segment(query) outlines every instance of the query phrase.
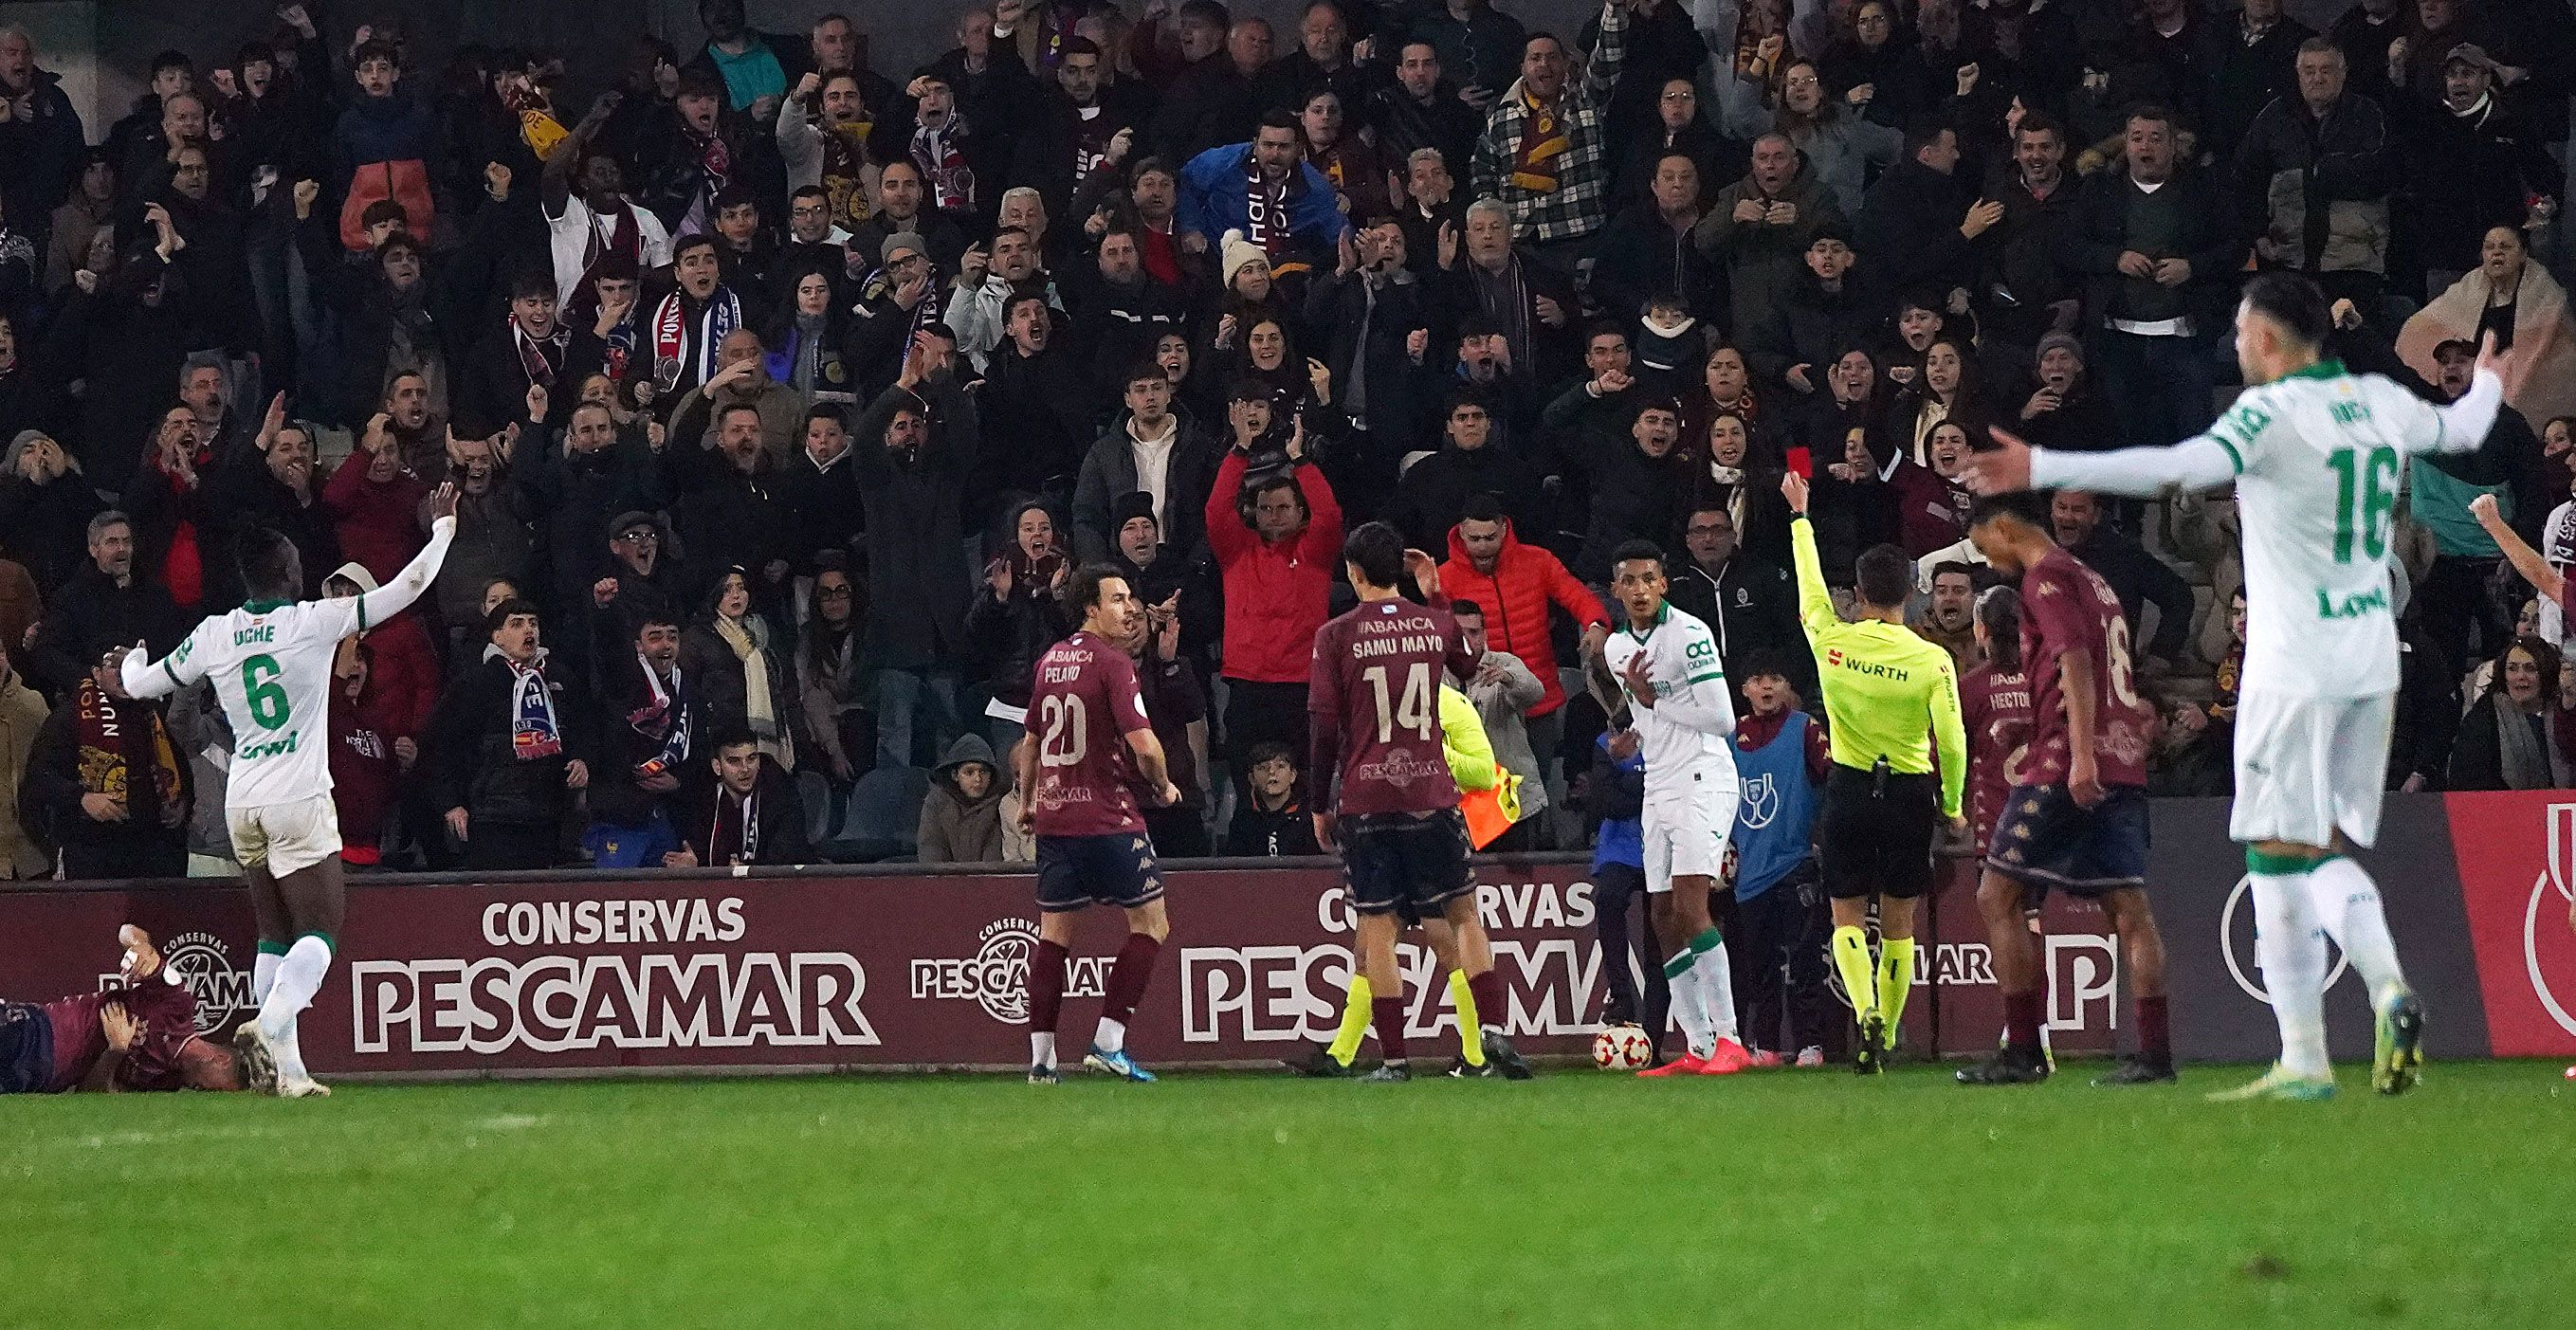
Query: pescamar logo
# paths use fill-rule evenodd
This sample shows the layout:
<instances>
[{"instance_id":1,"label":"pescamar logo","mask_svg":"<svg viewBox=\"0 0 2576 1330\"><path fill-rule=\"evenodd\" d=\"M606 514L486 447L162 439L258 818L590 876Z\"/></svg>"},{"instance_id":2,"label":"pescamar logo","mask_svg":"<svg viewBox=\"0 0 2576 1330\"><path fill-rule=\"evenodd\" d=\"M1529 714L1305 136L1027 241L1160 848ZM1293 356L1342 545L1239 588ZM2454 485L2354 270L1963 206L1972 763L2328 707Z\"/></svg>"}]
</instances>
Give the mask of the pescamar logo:
<instances>
[{"instance_id":1,"label":"pescamar logo","mask_svg":"<svg viewBox=\"0 0 2576 1330\"><path fill-rule=\"evenodd\" d=\"M991 1018L1004 1024L1024 1025L1028 1022L1027 971L1040 939L1036 923L1012 916L985 926L978 934L976 954L965 958L914 959L911 963L911 997L976 1001ZM1103 996L1110 958L1069 956L1066 998Z\"/></svg>"},{"instance_id":2,"label":"pescamar logo","mask_svg":"<svg viewBox=\"0 0 2576 1330\"><path fill-rule=\"evenodd\" d=\"M188 986L196 1002L193 1025L199 1035L209 1035L230 1024L232 1015L250 1007L251 974L233 967L228 948L221 940L206 932L187 932L168 939L161 948L165 967ZM124 981L121 974L107 973L97 976L100 990Z\"/></svg>"}]
</instances>

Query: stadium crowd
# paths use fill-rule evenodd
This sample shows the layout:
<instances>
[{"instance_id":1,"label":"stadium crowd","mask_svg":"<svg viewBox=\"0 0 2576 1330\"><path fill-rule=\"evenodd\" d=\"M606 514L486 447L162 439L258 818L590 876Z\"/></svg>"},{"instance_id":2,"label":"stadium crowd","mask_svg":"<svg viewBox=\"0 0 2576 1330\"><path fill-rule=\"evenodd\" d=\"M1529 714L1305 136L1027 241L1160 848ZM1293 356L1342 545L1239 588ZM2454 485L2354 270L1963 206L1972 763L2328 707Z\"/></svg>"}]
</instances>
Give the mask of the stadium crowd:
<instances>
[{"instance_id":1,"label":"stadium crowd","mask_svg":"<svg viewBox=\"0 0 2576 1330\"><path fill-rule=\"evenodd\" d=\"M2482 332L2516 351L2509 406L2485 452L2413 467L2398 507L2407 663L2391 789L2576 785L2576 683L2562 674L2560 607L2532 602L2505 540L2576 562L2576 321L2565 299L2576 243L2559 224L2576 22L2559 0L2364 0L2317 32L2266 0L2222 10L2191 0L1610 0L1572 32L1534 31L1493 0L1317 0L1285 31L1211 1L1012 0L959 8L953 48L908 73L872 67L864 11L789 34L754 31L739 0L703 0L704 46L635 40L612 89L575 89L553 53L472 47L424 70L393 20L328 31L297 4L232 44L158 56L147 96L112 126L85 126L23 30L0 42L0 846L16 878L231 873L219 791L233 740L201 689L163 706L112 696L95 666L120 644L168 652L200 618L244 603L234 542L255 527L289 535L323 595L374 588L424 544L428 490L455 481L462 525L431 600L344 643L330 757L351 865L618 868L839 860L1026 861L1009 775L1035 658L1072 627L1055 594L1077 562L1117 565L1152 609L1133 653L1183 802L1150 818L1163 855L1312 853L1302 791L1309 642L1350 596L1337 558L1345 528L1384 518L1429 553L1484 662L1462 685L1526 792L1501 848L1620 850L1637 764L1605 669L1611 551L1640 538L1672 551L1672 602L1715 628L1744 720L1738 753L1787 788L1824 771L1815 664L1794 605L1782 471L1811 471L1813 524L1840 595L1862 550L1893 542L1918 566L1911 625L1972 675L2014 672L1958 475L1995 427L2066 450L2172 443L2211 424L2234 378L2229 313L2248 271L2306 272L2337 298L2336 355L2443 401L2464 391ZM2058 492L2053 533L2117 590L2159 722L2153 792L2223 794L2244 617L2233 502L2203 495L2140 503ZM1740 837L1739 923L1814 968L1810 790L1778 838Z\"/></svg>"}]
</instances>

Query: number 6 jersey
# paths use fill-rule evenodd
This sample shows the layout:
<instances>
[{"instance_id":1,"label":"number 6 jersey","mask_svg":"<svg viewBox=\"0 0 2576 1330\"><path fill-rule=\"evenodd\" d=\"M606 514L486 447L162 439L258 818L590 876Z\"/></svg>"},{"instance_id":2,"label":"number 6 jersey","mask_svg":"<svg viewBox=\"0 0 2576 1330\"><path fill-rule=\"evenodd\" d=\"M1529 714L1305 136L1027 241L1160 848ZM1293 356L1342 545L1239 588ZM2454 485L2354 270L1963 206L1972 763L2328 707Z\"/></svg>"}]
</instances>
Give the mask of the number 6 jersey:
<instances>
[{"instance_id":1,"label":"number 6 jersey","mask_svg":"<svg viewBox=\"0 0 2576 1330\"><path fill-rule=\"evenodd\" d=\"M1036 745L1037 775L1029 804L1035 834L1046 836L1086 836L1141 832L1145 827L1133 789L1137 779L1125 734L1151 728L1133 663L1123 651L1089 631L1079 631L1050 648L1036 663L1026 722L1028 735Z\"/></svg>"},{"instance_id":2,"label":"number 6 jersey","mask_svg":"<svg viewBox=\"0 0 2576 1330\"><path fill-rule=\"evenodd\" d=\"M1439 719L1439 686L1449 674L1463 678L1475 668L1461 631L1447 611L1398 599L1366 602L1320 627L1314 639L1308 704L1314 808L1331 808L1343 815L1434 812L1455 807L1460 797L1448 767Z\"/></svg>"},{"instance_id":3,"label":"number 6 jersey","mask_svg":"<svg viewBox=\"0 0 2576 1330\"><path fill-rule=\"evenodd\" d=\"M226 807L249 808L292 803L330 794L328 715L334 681L333 663L339 641L364 627L359 598L349 597L293 603L257 602L203 621L175 652L155 667L173 686L209 680L230 724L234 742L226 780Z\"/></svg>"}]
</instances>

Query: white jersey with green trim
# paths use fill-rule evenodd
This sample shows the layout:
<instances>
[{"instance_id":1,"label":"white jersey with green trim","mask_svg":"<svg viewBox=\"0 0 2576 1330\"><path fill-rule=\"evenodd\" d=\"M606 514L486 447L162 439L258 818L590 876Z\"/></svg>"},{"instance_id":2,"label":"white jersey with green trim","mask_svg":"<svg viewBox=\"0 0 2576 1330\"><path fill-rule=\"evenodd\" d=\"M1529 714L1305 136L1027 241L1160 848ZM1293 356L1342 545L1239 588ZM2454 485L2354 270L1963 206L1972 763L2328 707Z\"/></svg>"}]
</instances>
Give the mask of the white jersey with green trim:
<instances>
[{"instance_id":1,"label":"white jersey with green trim","mask_svg":"<svg viewBox=\"0 0 2576 1330\"><path fill-rule=\"evenodd\" d=\"M2233 459L2241 520L2247 611L2245 687L2305 696L2362 697L2395 692L2401 675L2391 598L2392 531L2408 456L2445 449L2444 419L2435 406L2381 375L2351 375L2331 360L2244 392L2208 433Z\"/></svg>"},{"instance_id":2,"label":"white jersey with green trim","mask_svg":"<svg viewBox=\"0 0 2576 1330\"><path fill-rule=\"evenodd\" d=\"M1605 642L1605 658L1614 678L1623 679L1631 661L1641 653L1647 658L1647 676L1659 697L1655 706L1638 705L1630 694L1630 709L1645 766L1647 795L1690 787L1690 776L1722 773L1731 781L1735 770L1729 737L1735 719L1715 637L1705 622L1667 604L1654 627L1643 635L1624 622Z\"/></svg>"},{"instance_id":3,"label":"white jersey with green trim","mask_svg":"<svg viewBox=\"0 0 2576 1330\"><path fill-rule=\"evenodd\" d=\"M359 599L349 597L289 604L260 603L204 620L176 652L158 667L182 687L201 678L210 681L233 731L233 749L226 779L226 807L249 808L296 802L332 791L328 713L337 643L359 629Z\"/></svg>"}]
</instances>

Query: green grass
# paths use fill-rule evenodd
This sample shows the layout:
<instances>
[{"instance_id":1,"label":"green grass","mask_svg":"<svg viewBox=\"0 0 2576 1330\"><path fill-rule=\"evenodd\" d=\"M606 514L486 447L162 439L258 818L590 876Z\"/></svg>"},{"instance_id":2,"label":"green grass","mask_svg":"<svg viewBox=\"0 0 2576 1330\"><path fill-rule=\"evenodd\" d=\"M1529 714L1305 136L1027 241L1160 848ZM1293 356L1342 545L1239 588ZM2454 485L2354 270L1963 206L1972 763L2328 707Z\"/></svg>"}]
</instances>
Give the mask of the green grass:
<instances>
[{"instance_id":1,"label":"green grass","mask_svg":"<svg viewBox=\"0 0 2576 1330\"><path fill-rule=\"evenodd\" d=\"M351 1085L327 1102L200 1095L0 1100L0 1327L177 1326L1047 1326L1860 1326L2567 1326L2576 1090L2552 1064L2439 1065L2417 1096L2380 1101L2350 1067L2337 1103L2209 1106L2199 1096L2251 1073L2199 1068L2177 1090L2093 1091L2075 1062L2045 1087L1970 1093L1928 1067L1865 1084L1838 1070L1659 1085L1569 1069L1524 1085L1436 1080L1385 1088L1240 1075L1179 1076L1148 1088L1078 1078L1050 1091L987 1077Z\"/></svg>"}]
</instances>

